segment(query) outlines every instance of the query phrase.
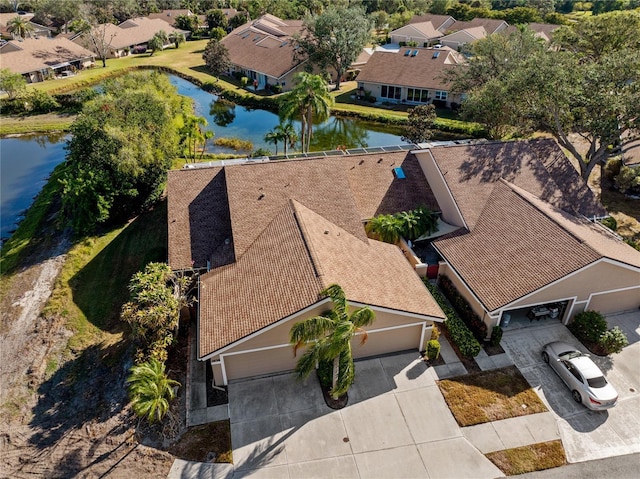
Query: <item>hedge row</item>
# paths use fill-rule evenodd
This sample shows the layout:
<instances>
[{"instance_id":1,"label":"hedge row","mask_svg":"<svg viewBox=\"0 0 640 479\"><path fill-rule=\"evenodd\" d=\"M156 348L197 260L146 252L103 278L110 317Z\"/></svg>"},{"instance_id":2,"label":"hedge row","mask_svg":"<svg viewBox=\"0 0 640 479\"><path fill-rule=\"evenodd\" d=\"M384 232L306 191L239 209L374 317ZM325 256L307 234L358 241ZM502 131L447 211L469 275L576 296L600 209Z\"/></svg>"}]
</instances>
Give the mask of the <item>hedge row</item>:
<instances>
[{"instance_id":1,"label":"hedge row","mask_svg":"<svg viewBox=\"0 0 640 479\"><path fill-rule=\"evenodd\" d=\"M445 298L436 286L425 280L426 286L445 314L446 318L445 326L446 326L452 341L454 342L462 354L466 357L472 358L478 355L481 349L481 345L476 339L473 334L459 317L453 308L447 302Z\"/></svg>"},{"instance_id":2,"label":"hedge row","mask_svg":"<svg viewBox=\"0 0 640 479\"><path fill-rule=\"evenodd\" d=\"M460 316L463 321L469 328L479 342L484 341L487 336L488 330L487 326L481 318L475 313L466 299L460 295L455 286L447 276L439 276L439 285L441 290Z\"/></svg>"}]
</instances>

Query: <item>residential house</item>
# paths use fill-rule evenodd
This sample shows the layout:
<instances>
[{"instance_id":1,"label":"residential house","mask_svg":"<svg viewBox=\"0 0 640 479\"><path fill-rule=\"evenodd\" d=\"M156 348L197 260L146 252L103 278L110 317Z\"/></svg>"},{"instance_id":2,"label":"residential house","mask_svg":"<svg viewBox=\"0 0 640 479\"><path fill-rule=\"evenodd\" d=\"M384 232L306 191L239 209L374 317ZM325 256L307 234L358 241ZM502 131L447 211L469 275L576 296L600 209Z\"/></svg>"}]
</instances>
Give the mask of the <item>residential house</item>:
<instances>
[{"instance_id":1,"label":"residential house","mask_svg":"<svg viewBox=\"0 0 640 479\"><path fill-rule=\"evenodd\" d=\"M443 45L459 51L463 45L473 42L486 37L486 36L504 31L509 27L508 23L503 20L480 18L476 18L470 21L456 21L451 25L447 29L444 36L440 37L439 42Z\"/></svg>"},{"instance_id":2,"label":"residential house","mask_svg":"<svg viewBox=\"0 0 640 479\"><path fill-rule=\"evenodd\" d=\"M8 22L12 19L19 16L25 20L31 26L32 30L30 34L31 37L51 37L53 29L43 25L31 21L35 14L31 13L18 14L17 12L12 12L10 13L0 13L0 37L5 39L12 40L18 39L13 34L8 31Z\"/></svg>"},{"instance_id":3,"label":"residential house","mask_svg":"<svg viewBox=\"0 0 640 479\"><path fill-rule=\"evenodd\" d=\"M302 20L282 20L270 14L266 14L237 28L223 38L221 42L228 50L231 66L228 73L238 72L250 79L257 89L265 89L269 85L280 85L283 91L290 90L293 86L293 76L304 69L305 60L296 60L292 39L293 35L302 33L304 27Z\"/></svg>"},{"instance_id":4,"label":"residential house","mask_svg":"<svg viewBox=\"0 0 640 479\"><path fill-rule=\"evenodd\" d=\"M216 384L227 384L229 380L293 369L297 359L289 342L289 331L294 323L322 313L331 308L330 300L318 296L321 290L333 283L341 284L352 307L369 306L376 312L376 321L367 329L367 344L360 345L361 333L354 340L353 353L356 358L407 350L422 350L431 333L432 323L444 321L444 315L398 247L367 238L362 221L379 214L405 210L416 205L437 206L415 157L403 151L380 155L358 155L320 159L275 161L219 167L186 169L169 172L168 184L169 264L174 270L206 267L199 280L198 359L211 361ZM403 168L404 178L397 177L392 170Z\"/></svg>"},{"instance_id":5,"label":"residential house","mask_svg":"<svg viewBox=\"0 0 640 479\"><path fill-rule=\"evenodd\" d=\"M163 20L157 18L137 17L123 22L118 25L108 23L100 25L96 28L100 38L104 38L109 45L109 52L107 58L116 58L126 56L133 52L146 52L147 44L157 32L163 31L169 35L176 33L181 33L186 35L188 32L176 29ZM73 41L82 46L97 52L88 34L81 33L73 37ZM173 43L169 42L164 46L167 47Z\"/></svg>"},{"instance_id":6,"label":"residential house","mask_svg":"<svg viewBox=\"0 0 640 479\"><path fill-rule=\"evenodd\" d=\"M358 94L363 95L368 92L381 102L403 103L410 104L435 104L442 107L454 107L461 102L461 95L449 91L450 86L444 81L443 76L447 70L454 68L465 60L462 55L449 48L426 48L402 47L398 53L381 51L375 51L366 64L361 67L361 71L357 77L358 85Z\"/></svg>"},{"instance_id":7,"label":"residential house","mask_svg":"<svg viewBox=\"0 0 640 479\"><path fill-rule=\"evenodd\" d=\"M551 24L535 23L529 23L528 27L535 32L536 36L542 39L546 42L550 42L552 38L552 34L556 29L560 28L560 25Z\"/></svg>"},{"instance_id":8,"label":"residential house","mask_svg":"<svg viewBox=\"0 0 640 479\"><path fill-rule=\"evenodd\" d=\"M637 309L640 305L640 253L593 219L608 215L553 140L543 139L517 142L492 142L447 146L424 145L424 149L295 160L256 162L215 167L193 167L168 173L168 261L173 270L199 271L197 359L210 361L215 383L221 386L236 379L292 370L297 360L288 339L292 324L331 309L330 301L318 295L330 283L341 284L352 307L369 306L376 312L376 321L368 329L368 342L361 347L357 337L352 351L357 358L411 349L422 350L434 322L442 322L444 315L398 247L366 238L362 222L379 214L393 213L423 205L441 212L442 218L450 227L428 240L440 256L439 273L449 278L490 328L497 324L507 327L511 318L545 318L566 323L577 313L589 309L610 313ZM393 174L399 166L403 174Z\"/></svg>"},{"instance_id":9,"label":"residential house","mask_svg":"<svg viewBox=\"0 0 640 479\"><path fill-rule=\"evenodd\" d=\"M62 37L49 38L45 37L34 38L36 37L9 41L0 46L0 63L3 68L7 68L13 72L22 74L29 83L39 82L67 71L83 69L94 65L95 55L90 51Z\"/></svg>"},{"instance_id":10,"label":"residential house","mask_svg":"<svg viewBox=\"0 0 640 479\"><path fill-rule=\"evenodd\" d=\"M431 21L424 21L426 22L415 23L411 23L393 31L390 34L391 43L403 46L407 44L415 44L416 46L427 47L438 43L439 38L443 36L443 32L435 28Z\"/></svg>"},{"instance_id":11,"label":"residential house","mask_svg":"<svg viewBox=\"0 0 640 479\"><path fill-rule=\"evenodd\" d=\"M607 228L594 220L609 215L552 139L541 139L521 142L500 142L426 149L415 153L438 200L444 221L460 228L456 234L433 241L433 246L442 257L439 272L449 278L491 330L497 324L507 325L512 318L535 317L540 311L566 323L583 310L596 310L607 313L638 309L640 305L640 254Z\"/></svg>"},{"instance_id":12,"label":"residential house","mask_svg":"<svg viewBox=\"0 0 640 479\"><path fill-rule=\"evenodd\" d=\"M457 21L452 16L446 15L426 14L422 15L415 16L410 19L409 24L418 24L428 22L430 22L436 30L445 33L449 27Z\"/></svg>"}]
</instances>

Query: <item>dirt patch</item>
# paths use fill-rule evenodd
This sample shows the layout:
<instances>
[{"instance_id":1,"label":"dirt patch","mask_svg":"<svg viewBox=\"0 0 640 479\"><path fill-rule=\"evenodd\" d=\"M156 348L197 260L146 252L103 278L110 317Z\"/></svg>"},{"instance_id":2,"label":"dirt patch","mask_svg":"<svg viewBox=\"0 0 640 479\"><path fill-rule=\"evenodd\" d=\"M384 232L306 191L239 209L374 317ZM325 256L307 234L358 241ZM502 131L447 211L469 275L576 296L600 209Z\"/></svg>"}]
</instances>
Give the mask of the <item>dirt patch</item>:
<instances>
[{"instance_id":1,"label":"dirt patch","mask_svg":"<svg viewBox=\"0 0 640 479\"><path fill-rule=\"evenodd\" d=\"M183 434L179 442L168 450L173 454L182 459L201 462L232 463L231 437L230 428L230 422L226 420L193 427Z\"/></svg>"},{"instance_id":2,"label":"dirt patch","mask_svg":"<svg viewBox=\"0 0 640 479\"><path fill-rule=\"evenodd\" d=\"M136 439L135 428L137 421L128 409L124 381L130 364L121 360L131 356L125 343L99 344L81 351L70 352L65 348L72 332L67 329L64 317L41 316L42 309L50 296L70 245L69 237L59 234L55 241L40 245L23 263L27 265L5 280L0 306L2 312L0 334L0 406L3 419L0 426L0 477L23 478L92 477L166 477L174 458L168 453L141 445Z\"/></svg>"}]
</instances>

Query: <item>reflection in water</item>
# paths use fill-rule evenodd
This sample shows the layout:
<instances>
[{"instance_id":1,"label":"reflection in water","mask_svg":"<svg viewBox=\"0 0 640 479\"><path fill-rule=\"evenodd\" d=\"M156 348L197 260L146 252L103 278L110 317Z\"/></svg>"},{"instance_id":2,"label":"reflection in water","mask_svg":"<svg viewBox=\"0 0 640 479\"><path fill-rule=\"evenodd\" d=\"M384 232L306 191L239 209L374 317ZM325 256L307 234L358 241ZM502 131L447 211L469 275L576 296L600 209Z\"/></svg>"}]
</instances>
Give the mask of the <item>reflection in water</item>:
<instances>
[{"instance_id":1,"label":"reflection in water","mask_svg":"<svg viewBox=\"0 0 640 479\"><path fill-rule=\"evenodd\" d=\"M311 142L311 151L331 150L341 148L359 148L368 146L369 132L362 124L342 118L333 117L328 122L314 126Z\"/></svg>"},{"instance_id":2,"label":"reflection in water","mask_svg":"<svg viewBox=\"0 0 640 479\"><path fill-rule=\"evenodd\" d=\"M220 98L211 102L209 113L213 118L214 123L218 126L225 127L231 124L235 120L236 116L235 109L236 105L231 101L221 98Z\"/></svg>"}]
</instances>

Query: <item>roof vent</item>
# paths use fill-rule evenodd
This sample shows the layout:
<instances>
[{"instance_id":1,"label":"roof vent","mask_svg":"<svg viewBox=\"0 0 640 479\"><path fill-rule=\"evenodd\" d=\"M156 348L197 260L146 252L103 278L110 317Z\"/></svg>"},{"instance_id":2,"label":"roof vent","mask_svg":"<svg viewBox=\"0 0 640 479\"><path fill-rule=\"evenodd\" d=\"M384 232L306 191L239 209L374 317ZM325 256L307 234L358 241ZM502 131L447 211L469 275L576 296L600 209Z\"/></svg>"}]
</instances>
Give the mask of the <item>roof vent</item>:
<instances>
[{"instance_id":1,"label":"roof vent","mask_svg":"<svg viewBox=\"0 0 640 479\"><path fill-rule=\"evenodd\" d=\"M265 194L263 193L261 193L258 198L258 200L262 200L265 196Z\"/></svg>"},{"instance_id":2,"label":"roof vent","mask_svg":"<svg viewBox=\"0 0 640 479\"><path fill-rule=\"evenodd\" d=\"M397 168L393 168L393 172L396 178L399 179L405 179L406 177L406 176L402 168L403 167L395 167Z\"/></svg>"}]
</instances>

